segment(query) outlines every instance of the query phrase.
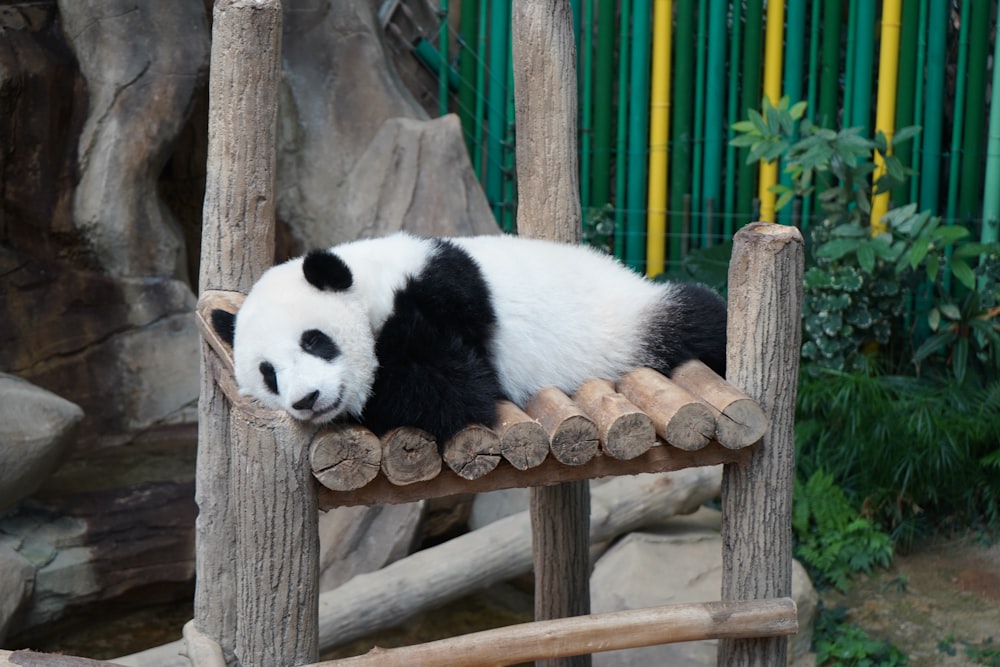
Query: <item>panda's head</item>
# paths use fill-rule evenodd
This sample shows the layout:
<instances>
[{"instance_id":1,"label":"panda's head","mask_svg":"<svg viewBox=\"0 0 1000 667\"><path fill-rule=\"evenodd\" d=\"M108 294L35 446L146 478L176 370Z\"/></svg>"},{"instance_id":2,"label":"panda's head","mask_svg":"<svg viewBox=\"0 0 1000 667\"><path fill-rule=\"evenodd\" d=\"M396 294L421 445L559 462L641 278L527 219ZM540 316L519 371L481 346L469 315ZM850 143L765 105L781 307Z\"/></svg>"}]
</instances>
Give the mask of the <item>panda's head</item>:
<instances>
[{"instance_id":1,"label":"panda's head","mask_svg":"<svg viewBox=\"0 0 1000 667\"><path fill-rule=\"evenodd\" d=\"M257 399L265 407L285 410L298 419L323 424L345 414L359 416L369 395L377 364L374 348L374 337L365 306L352 289L353 278L350 269L336 254L328 251L316 251L269 269L252 288L236 316L217 310L212 313L213 328L233 347L235 375L241 393Z\"/></svg>"}]
</instances>

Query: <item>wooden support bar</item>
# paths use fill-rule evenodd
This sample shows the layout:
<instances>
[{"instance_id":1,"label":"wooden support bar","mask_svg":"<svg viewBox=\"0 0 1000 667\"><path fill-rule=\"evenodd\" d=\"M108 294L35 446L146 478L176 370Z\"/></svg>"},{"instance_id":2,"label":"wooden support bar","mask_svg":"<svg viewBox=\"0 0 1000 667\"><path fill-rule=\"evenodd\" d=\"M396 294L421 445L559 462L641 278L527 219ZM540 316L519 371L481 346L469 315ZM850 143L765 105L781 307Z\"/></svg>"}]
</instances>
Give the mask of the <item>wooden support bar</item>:
<instances>
[{"instance_id":1,"label":"wooden support bar","mask_svg":"<svg viewBox=\"0 0 1000 667\"><path fill-rule=\"evenodd\" d=\"M709 639L789 636L798 630L796 603L790 597L740 602L718 602L692 603L614 612L519 624L408 647L388 649L376 648L362 656L321 662L310 667L409 667L413 665L448 665L452 667L478 667L517 664L524 662L679 642Z\"/></svg>"},{"instance_id":2,"label":"wooden support bar","mask_svg":"<svg viewBox=\"0 0 1000 667\"><path fill-rule=\"evenodd\" d=\"M393 484L402 485L433 479L441 472L442 462L437 443L433 436L423 430L412 427L398 427L384 435L381 442L381 470Z\"/></svg>"},{"instance_id":3,"label":"wooden support bar","mask_svg":"<svg viewBox=\"0 0 1000 667\"><path fill-rule=\"evenodd\" d=\"M444 444L442 454L450 469L464 479L473 480L482 477L496 468L501 459L499 435L483 425L472 424L458 432Z\"/></svg>"},{"instance_id":4,"label":"wooden support bar","mask_svg":"<svg viewBox=\"0 0 1000 667\"><path fill-rule=\"evenodd\" d=\"M320 482L328 488L345 491L362 487L375 478L384 462L381 442L371 431L358 425L346 424L333 424L321 430L313 437L310 449L310 462L313 473Z\"/></svg>"},{"instance_id":5,"label":"wooden support bar","mask_svg":"<svg viewBox=\"0 0 1000 667\"><path fill-rule=\"evenodd\" d=\"M435 479L402 486L395 485L383 475L378 475L373 481L361 488L348 491L337 491L323 487L319 489L321 510L341 506L406 503L417 500L484 492L502 489L543 486L603 477L661 472L733 462L745 461L753 447L733 451L714 442L699 451L686 451L665 445L661 442L633 460L622 460L600 455L579 466L567 466L550 457L538 466L525 470L519 470L505 460L501 460L493 472L476 480L464 479L446 467Z\"/></svg>"},{"instance_id":6,"label":"wooden support bar","mask_svg":"<svg viewBox=\"0 0 1000 667\"><path fill-rule=\"evenodd\" d=\"M794 419L799 365L804 244L801 234L795 227L757 222L743 227L735 236L728 281L729 287L727 378L764 409L771 426L746 460L725 466L722 488L723 550L722 600L741 600L790 596L792 583L792 550L791 517L794 464ZM788 638L764 639L723 639L719 645L719 666L786 665Z\"/></svg>"},{"instance_id":7,"label":"wooden support bar","mask_svg":"<svg viewBox=\"0 0 1000 667\"><path fill-rule=\"evenodd\" d=\"M715 437L716 421L709 407L685 390L652 369L640 368L625 375L618 383L618 391L650 416L658 435L670 444L680 449L699 450Z\"/></svg>"},{"instance_id":8,"label":"wooden support bar","mask_svg":"<svg viewBox=\"0 0 1000 667\"><path fill-rule=\"evenodd\" d=\"M672 381L700 399L711 408L716 418L716 427L715 438L726 447L736 449L752 444L761 438L767 430L767 418L760 406L743 392L725 381L699 360L689 360L674 370L671 376Z\"/></svg>"},{"instance_id":9,"label":"wooden support bar","mask_svg":"<svg viewBox=\"0 0 1000 667\"><path fill-rule=\"evenodd\" d=\"M546 387L535 394L526 405L525 410L528 414L538 420L549 435L551 452L557 460L567 465L580 465L587 462L599 452L599 440L596 425L564 393L553 387Z\"/></svg>"},{"instance_id":10,"label":"wooden support bar","mask_svg":"<svg viewBox=\"0 0 1000 667\"><path fill-rule=\"evenodd\" d=\"M497 422L493 429L500 438L500 450L504 458L520 471L540 465L549 453L549 436L539 422L530 416L510 401L499 401L497 408Z\"/></svg>"},{"instance_id":11,"label":"wooden support bar","mask_svg":"<svg viewBox=\"0 0 1000 667\"><path fill-rule=\"evenodd\" d=\"M590 380L582 385L573 396L573 400L597 425L599 439L603 451L614 458L628 460L643 453L656 443L656 435L652 420L636 406L615 390L613 383L606 380Z\"/></svg>"}]
</instances>

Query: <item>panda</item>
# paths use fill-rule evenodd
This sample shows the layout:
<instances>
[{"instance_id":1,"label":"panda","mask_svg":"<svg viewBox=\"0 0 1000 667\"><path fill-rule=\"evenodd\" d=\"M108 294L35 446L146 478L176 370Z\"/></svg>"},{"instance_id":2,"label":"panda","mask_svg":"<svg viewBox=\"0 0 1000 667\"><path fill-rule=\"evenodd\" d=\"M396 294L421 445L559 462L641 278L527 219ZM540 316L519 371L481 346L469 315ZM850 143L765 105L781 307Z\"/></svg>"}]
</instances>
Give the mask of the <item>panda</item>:
<instances>
[{"instance_id":1,"label":"panda","mask_svg":"<svg viewBox=\"0 0 1000 667\"><path fill-rule=\"evenodd\" d=\"M211 314L213 329L233 347L235 376L241 393L272 409L283 409L297 419L320 424L343 418L360 422L379 435L404 424L420 427L442 443L470 423L494 424L497 399L506 398L521 406L540 388L554 386L569 394L590 377L614 380L635 367L648 366L666 374L685 360L698 358L721 375L725 373L726 305L716 293L701 285L647 281L612 258L588 247L506 235L453 238L421 238L403 232L384 237L360 240L317 251L269 268L252 288L236 316L218 309Z\"/></svg>"}]
</instances>

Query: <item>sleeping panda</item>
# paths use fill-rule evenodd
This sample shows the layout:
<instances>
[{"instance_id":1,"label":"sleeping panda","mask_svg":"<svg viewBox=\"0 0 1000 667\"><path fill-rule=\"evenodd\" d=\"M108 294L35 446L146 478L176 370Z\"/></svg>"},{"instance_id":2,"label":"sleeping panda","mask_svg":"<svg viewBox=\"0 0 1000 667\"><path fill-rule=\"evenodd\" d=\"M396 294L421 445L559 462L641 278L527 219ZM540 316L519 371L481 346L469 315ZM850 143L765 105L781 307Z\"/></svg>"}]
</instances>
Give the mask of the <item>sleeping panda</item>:
<instances>
[{"instance_id":1,"label":"sleeping panda","mask_svg":"<svg viewBox=\"0 0 1000 667\"><path fill-rule=\"evenodd\" d=\"M649 282L608 256L585 247L511 236L421 238L401 232L387 237L349 242L274 266L254 285L236 316L218 309L212 313L213 327L234 349L235 376L241 392L269 408L286 410L295 418L320 424L343 418L358 420L380 435L402 424L421 427L443 442L470 423L494 424L497 399L506 398L521 406L540 388L551 385L570 393L589 378L616 379L635 367L649 366L665 374L685 360L697 357L721 375L725 364L726 306L717 294L700 285Z\"/></svg>"}]
</instances>

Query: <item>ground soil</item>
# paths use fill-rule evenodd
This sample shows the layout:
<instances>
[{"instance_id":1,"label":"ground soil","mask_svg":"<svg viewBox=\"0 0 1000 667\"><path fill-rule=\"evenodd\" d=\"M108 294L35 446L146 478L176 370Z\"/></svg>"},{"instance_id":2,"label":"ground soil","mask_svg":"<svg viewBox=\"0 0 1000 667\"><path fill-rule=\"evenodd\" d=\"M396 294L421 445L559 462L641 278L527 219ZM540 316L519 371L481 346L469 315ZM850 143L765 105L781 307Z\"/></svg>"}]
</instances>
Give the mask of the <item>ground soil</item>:
<instances>
[{"instance_id":1,"label":"ground soil","mask_svg":"<svg viewBox=\"0 0 1000 667\"><path fill-rule=\"evenodd\" d=\"M848 621L862 627L873 636L890 641L908 655L912 667L947 667L971 665L1000 665L1000 541L989 545L972 537L937 539L917 546L912 553L897 555L891 567L858 578L847 593L823 592L824 605L848 607Z\"/></svg>"}]
</instances>

